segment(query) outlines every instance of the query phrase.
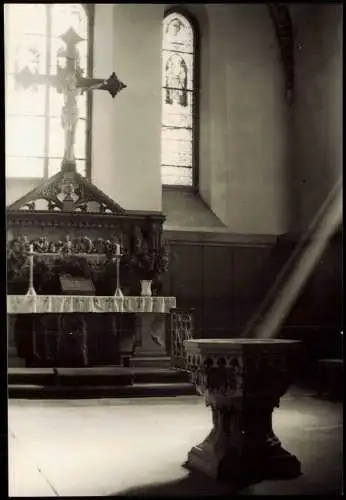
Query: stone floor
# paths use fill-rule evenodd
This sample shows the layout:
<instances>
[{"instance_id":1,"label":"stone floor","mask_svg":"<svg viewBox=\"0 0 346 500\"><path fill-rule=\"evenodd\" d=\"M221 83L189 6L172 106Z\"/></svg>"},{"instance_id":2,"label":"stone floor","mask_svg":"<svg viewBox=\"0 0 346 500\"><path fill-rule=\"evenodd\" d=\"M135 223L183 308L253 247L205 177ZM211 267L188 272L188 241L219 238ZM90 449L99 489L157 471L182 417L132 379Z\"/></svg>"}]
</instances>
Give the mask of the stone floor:
<instances>
[{"instance_id":1,"label":"stone floor","mask_svg":"<svg viewBox=\"0 0 346 500\"><path fill-rule=\"evenodd\" d=\"M274 414L274 428L286 448L298 456L302 463L303 475L296 479L283 481L265 481L237 492L230 486L221 485L203 477L191 475L181 466L191 446L203 440L210 428L210 411L204 407L203 399L197 396L184 396L172 398L157 398L90 400L9 400L9 496L111 496L123 495L174 496L238 494L242 495L283 494L304 494L339 495L342 490L342 404L318 399L294 389L283 400L281 406Z\"/></svg>"}]
</instances>

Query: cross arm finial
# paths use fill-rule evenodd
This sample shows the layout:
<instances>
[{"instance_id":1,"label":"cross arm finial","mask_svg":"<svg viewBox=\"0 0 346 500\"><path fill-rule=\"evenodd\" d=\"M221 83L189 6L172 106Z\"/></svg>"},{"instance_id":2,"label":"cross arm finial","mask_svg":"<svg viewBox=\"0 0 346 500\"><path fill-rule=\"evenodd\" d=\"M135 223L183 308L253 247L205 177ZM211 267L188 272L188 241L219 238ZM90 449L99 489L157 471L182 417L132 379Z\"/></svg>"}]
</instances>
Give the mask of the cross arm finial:
<instances>
[{"instance_id":1,"label":"cross arm finial","mask_svg":"<svg viewBox=\"0 0 346 500\"><path fill-rule=\"evenodd\" d=\"M99 79L87 78L80 76L77 83L79 89L81 89L81 94L89 90L99 89L100 90L104 90L108 91L113 98L122 90L127 87L123 82L119 80L114 71L109 78L105 80L106 79Z\"/></svg>"}]
</instances>

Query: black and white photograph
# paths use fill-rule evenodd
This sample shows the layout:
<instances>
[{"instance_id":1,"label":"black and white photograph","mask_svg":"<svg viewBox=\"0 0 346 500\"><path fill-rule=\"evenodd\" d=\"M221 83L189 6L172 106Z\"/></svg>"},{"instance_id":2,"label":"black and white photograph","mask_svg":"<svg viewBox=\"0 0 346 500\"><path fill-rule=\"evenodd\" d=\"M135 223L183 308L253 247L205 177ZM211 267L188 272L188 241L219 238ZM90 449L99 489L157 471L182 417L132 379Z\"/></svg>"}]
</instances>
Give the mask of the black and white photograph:
<instances>
[{"instance_id":1,"label":"black and white photograph","mask_svg":"<svg viewBox=\"0 0 346 500\"><path fill-rule=\"evenodd\" d=\"M4 57L5 275L4 353L5 419L4 440L8 497L226 497L242 495L292 495L343 496L343 2L230 2L220 3L5 3L3 10Z\"/></svg>"}]
</instances>

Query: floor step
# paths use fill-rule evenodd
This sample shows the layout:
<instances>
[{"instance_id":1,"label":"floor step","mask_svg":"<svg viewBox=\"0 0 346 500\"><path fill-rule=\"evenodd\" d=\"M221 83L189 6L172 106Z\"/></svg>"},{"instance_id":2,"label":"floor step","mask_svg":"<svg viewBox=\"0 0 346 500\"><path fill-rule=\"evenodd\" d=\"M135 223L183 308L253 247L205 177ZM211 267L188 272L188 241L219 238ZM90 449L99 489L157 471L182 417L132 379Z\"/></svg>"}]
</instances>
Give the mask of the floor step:
<instances>
[{"instance_id":1,"label":"floor step","mask_svg":"<svg viewBox=\"0 0 346 500\"><path fill-rule=\"evenodd\" d=\"M143 367L137 367L133 369L133 383L179 383L184 382L189 383L190 379L189 375L181 371L174 370L165 368L150 369Z\"/></svg>"},{"instance_id":2,"label":"floor step","mask_svg":"<svg viewBox=\"0 0 346 500\"><path fill-rule=\"evenodd\" d=\"M126 385L117 387L107 386L48 386L31 384L21 385L9 385L8 392L10 398L25 399L70 399L93 398L109 398L132 397L156 397L169 396L192 395L196 394L195 388L192 384L186 383L172 383L168 384L152 383Z\"/></svg>"},{"instance_id":3,"label":"floor step","mask_svg":"<svg viewBox=\"0 0 346 500\"><path fill-rule=\"evenodd\" d=\"M25 367L25 360L22 360L24 359L18 357L17 350L15 346L8 346L8 367Z\"/></svg>"},{"instance_id":4,"label":"floor step","mask_svg":"<svg viewBox=\"0 0 346 500\"><path fill-rule=\"evenodd\" d=\"M56 377L58 385L69 386L113 386L125 386L133 383L133 373L127 369L122 367L88 367L84 368L56 368L57 377Z\"/></svg>"},{"instance_id":5,"label":"floor step","mask_svg":"<svg viewBox=\"0 0 346 500\"><path fill-rule=\"evenodd\" d=\"M130 368L105 366L104 367L68 368L15 368L13 367L8 369L8 383L12 386L16 385L51 386L113 386L125 386L133 384L151 383L155 384L170 383L189 383L191 378L185 373L177 370L165 368L141 367L134 367Z\"/></svg>"},{"instance_id":6,"label":"floor step","mask_svg":"<svg viewBox=\"0 0 346 500\"><path fill-rule=\"evenodd\" d=\"M15 367L8 367L8 384L37 385L54 385L56 380L56 376L53 368L37 368Z\"/></svg>"},{"instance_id":7,"label":"floor step","mask_svg":"<svg viewBox=\"0 0 346 500\"><path fill-rule=\"evenodd\" d=\"M172 361L170 357L162 356L155 356L151 357L147 356L135 356L129 359L129 367L151 367L170 368L172 365Z\"/></svg>"},{"instance_id":8,"label":"floor step","mask_svg":"<svg viewBox=\"0 0 346 500\"><path fill-rule=\"evenodd\" d=\"M108 385L112 386L127 385L133 383L133 375L131 371L120 368L109 367L105 368L23 368L10 368L8 371L8 381L9 385L18 385L49 386L64 385L68 386L93 385Z\"/></svg>"},{"instance_id":9,"label":"floor step","mask_svg":"<svg viewBox=\"0 0 346 500\"><path fill-rule=\"evenodd\" d=\"M25 367L25 362L23 359L16 357L17 358L12 357L10 358L9 356L8 361L8 367Z\"/></svg>"}]
</instances>

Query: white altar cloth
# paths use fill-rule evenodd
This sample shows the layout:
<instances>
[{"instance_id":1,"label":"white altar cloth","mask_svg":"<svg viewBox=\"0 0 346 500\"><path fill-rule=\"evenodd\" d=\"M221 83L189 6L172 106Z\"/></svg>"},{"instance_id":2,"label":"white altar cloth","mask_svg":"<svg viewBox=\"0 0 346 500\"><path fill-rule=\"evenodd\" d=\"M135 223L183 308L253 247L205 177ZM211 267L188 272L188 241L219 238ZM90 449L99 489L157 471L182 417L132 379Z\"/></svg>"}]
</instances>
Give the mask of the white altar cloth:
<instances>
[{"instance_id":1,"label":"white altar cloth","mask_svg":"<svg viewBox=\"0 0 346 500\"><path fill-rule=\"evenodd\" d=\"M113 296L94 296L38 295L34 296L26 295L7 295L7 314L45 314L50 313L54 314L69 313L161 313L168 314L171 309L176 307L176 297L154 297L126 296L122 298Z\"/></svg>"}]
</instances>

